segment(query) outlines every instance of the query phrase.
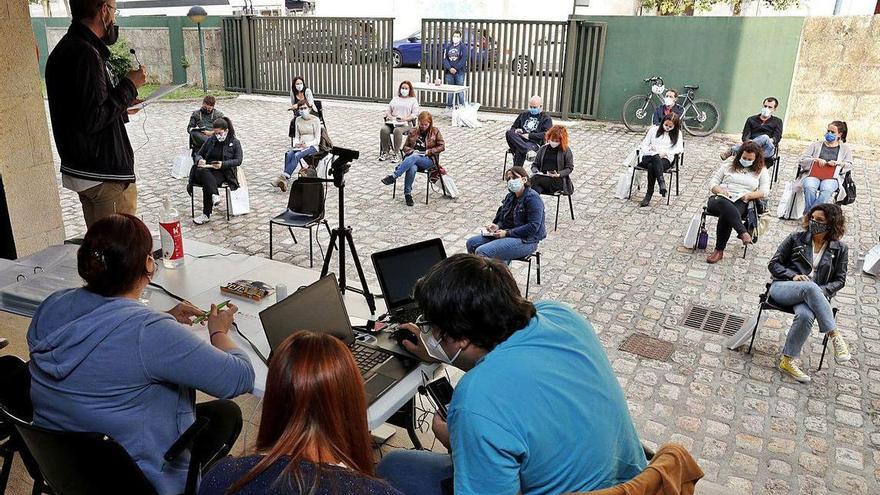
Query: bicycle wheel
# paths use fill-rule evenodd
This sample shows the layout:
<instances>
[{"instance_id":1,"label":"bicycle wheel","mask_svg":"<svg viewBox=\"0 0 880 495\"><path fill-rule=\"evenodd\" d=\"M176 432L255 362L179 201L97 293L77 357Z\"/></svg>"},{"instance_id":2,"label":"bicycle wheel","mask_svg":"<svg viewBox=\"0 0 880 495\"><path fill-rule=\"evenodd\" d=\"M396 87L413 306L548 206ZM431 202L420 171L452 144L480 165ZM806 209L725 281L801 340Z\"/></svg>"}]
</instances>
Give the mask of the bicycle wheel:
<instances>
[{"instance_id":1,"label":"bicycle wheel","mask_svg":"<svg viewBox=\"0 0 880 495\"><path fill-rule=\"evenodd\" d=\"M625 102L622 112L622 119L627 129L633 132L645 132L646 128L651 125L655 107L653 102L648 95L634 95Z\"/></svg>"},{"instance_id":2,"label":"bicycle wheel","mask_svg":"<svg viewBox=\"0 0 880 495\"><path fill-rule=\"evenodd\" d=\"M708 99L695 99L693 103L686 108L681 120L683 126L688 133L694 136L707 136L715 132L720 122L720 113L716 104L712 101Z\"/></svg>"}]
</instances>

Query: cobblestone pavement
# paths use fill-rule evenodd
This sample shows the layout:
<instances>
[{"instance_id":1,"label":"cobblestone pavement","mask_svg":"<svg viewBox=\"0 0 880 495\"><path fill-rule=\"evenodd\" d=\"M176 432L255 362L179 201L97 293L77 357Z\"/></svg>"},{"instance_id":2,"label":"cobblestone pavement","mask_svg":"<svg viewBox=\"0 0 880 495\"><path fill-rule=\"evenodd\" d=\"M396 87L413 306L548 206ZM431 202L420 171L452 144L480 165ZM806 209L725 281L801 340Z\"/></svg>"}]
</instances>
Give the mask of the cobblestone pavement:
<instances>
[{"instance_id":1,"label":"cobblestone pavement","mask_svg":"<svg viewBox=\"0 0 880 495\"><path fill-rule=\"evenodd\" d=\"M877 280L860 273L861 259L879 235L880 187L876 150L857 149L858 202L846 208L850 229L845 239L851 249L848 283L837 298L840 326L853 351L854 360L841 366L826 358L826 368L815 373L822 341L815 333L805 349L804 361L815 380L806 386L781 377L774 367L790 318L773 312L761 329L753 356L726 350L722 337L684 328L680 320L691 303L748 317L756 312L757 298L769 276L765 265L778 244L797 225L773 218L771 230L741 259L742 249L732 243L723 262L707 266L704 253L693 254L680 245L686 225L705 203L710 175L718 163L717 152L730 137L687 138L680 193L668 207L657 196L650 208L638 208L636 200L613 199L614 181L625 156L641 138L619 125L579 121L569 124L575 158L575 221L568 218L566 204L560 205L559 230L552 231L555 198L547 198L548 237L542 244L542 285L531 284L532 298L562 299L593 322L627 396L640 435L650 446L680 441L699 461L709 479L730 487L730 493L781 494L880 494L880 330ZM462 191L455 201L432 192L428 207L424 203L425 176L418 175L414 189L415 207L408 207L379 181L392 167L376 160L381 105L326 102L326 120L335 145L362 151L348 178L346 213L372 287L377 288L369 261L370 252L439 235L450 253L464 251L465 240L491 219L506 190L500 178L505 148L503 134L513 116L489 121L480 129L451 128L447 117L437 119L448 144L442 161ZM185 151L187 117L198 104L166 103L153 105L127 127L137 156L140 213L148 224L155 226L163 195L168 194L183 214L186 236L256 255L268 255L268 219L284 210L288 195L273 191L268 181L277 175L287 146L288 111L283 99L241 98L221 101L217 107L232 118L244 149L244 163L250 185L251 213L225 221L221 204L212 222L199 228L188 221L189 203L184 181L170 178L171 157ZM617 349L623 340L636 331L674 343L674 351L669 362L644 359ZM302 240L295 246L280 228L276 237L276 258L308 267L308 247ZM61 190L67 236L81 235L84 229L78 200L72 192ZM787 141L782 142L782 180L793 176L796 156L808 143ZM337 193L329 192L327 218L335 225ZM524 286L526 264L514 263L514 274ZM772 192L772 211L783 189L779 182ZM714 220L710 220L710 237L714 237Z\"/></svg>"}]
</instances>

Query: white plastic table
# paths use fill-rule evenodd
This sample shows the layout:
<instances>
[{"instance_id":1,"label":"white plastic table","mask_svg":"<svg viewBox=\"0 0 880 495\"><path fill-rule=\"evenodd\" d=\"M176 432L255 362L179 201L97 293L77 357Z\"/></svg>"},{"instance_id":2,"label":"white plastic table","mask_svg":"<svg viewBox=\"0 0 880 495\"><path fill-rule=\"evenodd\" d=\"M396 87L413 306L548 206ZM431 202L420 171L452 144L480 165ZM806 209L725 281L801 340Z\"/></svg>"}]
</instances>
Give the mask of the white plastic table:
<instances>
[{"instance_id":1,"label":"white plastic table","mask_svg":"<svg viewBox=\"0 0 880 495\"><path fill-rule=\"evenodd\" d=\"M459 107L457 103L458 99L456 95L462 94L466 103L469 101L469 86L463 85L455 85L445 84L437 85L432 83L422 82L416 82L411 84L415 90L440 93L440 94L453 95L453 107L455 108Z\"/></svg>"}]
</instances>

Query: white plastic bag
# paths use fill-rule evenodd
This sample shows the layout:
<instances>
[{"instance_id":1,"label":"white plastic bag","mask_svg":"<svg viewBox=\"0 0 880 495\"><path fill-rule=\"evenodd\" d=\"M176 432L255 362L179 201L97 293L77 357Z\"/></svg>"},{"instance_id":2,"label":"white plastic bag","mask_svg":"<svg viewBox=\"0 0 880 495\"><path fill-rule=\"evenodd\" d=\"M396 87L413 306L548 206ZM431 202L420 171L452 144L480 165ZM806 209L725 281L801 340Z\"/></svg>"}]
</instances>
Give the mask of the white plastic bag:
<instances>
[{"instance_id":1,"label":"white plastic bag","mask_svg":"<svg viewBox=\"0 0 880 495\"><path fill-rule=\"evenodd\" d=\"M239 189L229 191L230 197L230 202L229 206L231 215L242 215L250 212L249 196L247 180L243 167L239 166L237 169L237 179L239 183Z\"/></svg>"},{"instance_id":2,"label":"white plastic bag","mask_svg":"<svg viewBox=\"0 0 880 495\"><path fill-rule=\"evenodd\" d=\"M696 213L689 224L683 238L682 245L687 248L691 249L695 248L700 225L701 217L701 213Z\"/></svg>"},{"instance_id":3,"label":"white plastic bag","mask_svg":"<svg viewBox=\"0 0 880 495\"><path fill-rule=\"evenodd\" d=\"M785 188L777 208L777 217L781 219L797 219L801 217L804 209L804 195L802 190L799 186L799 181L793 182L789 181L785 183Z\"/></svg>"},{"instance_id":4,"label":"white plastic bag","mask_svg":"<svg viewBox=\"0 0 880 495\"><path fill-rule=\"evenodd\" d=\"M877 276L880 276L880 244L876 245L866 254L862 270L865 273Z\"/></svg>"},{"instance_id":5,"label":"white plastic bag","mask_svg":"<svg viewBox=\"0 0 880 495\"><path fill-rule=\"evenodd\" d=\"M634 148L626 157L623 162L623 171L618 174L614 197L618 199L627 199L630 195L630 184L634 190L641 185L642 175L640 170L635 170L636 176L633 177L634 170L636 163L636 151Z\"/></svg>"},{"instance_id":6,"label":"white plastic bag","mask_svg":"<svg viewBox=\"0 0 880 495\"><path fill-rule=\"evenodd\" d=\"M193 165L193 160L191 155L187 152L180 153L173 158L171 166L171 176L176 179L188 178L190 170Z\"/></svg>"},{"instance_id":7,"label":"white plastic bag","mask_svg":"<svg viewBox=\"0 0 880 495\"><path fill-rule=\"evenodd\" d=\"M459 106L453 109L451 117L452 122L452 126L475 128L481 127L482 125L477 118L477 113L481 105L478 103L470 103L470 104Z\"/></svg>"},{"instance_id":8,"label":"white plastic bag","mask_svg":"<svg viewBox=\"0 0 880 495\"><path fill-rule=\"evenodd\" d=\"M441 191L443 188L448 196L453 199L457 198L459 195L459 190L453 178L449 175L445 173L442 177Z\"/></svg>"},{"instance_id":9,"label":"white plastic bag","mask_svg":"<svg viewBox=\"0 0 880 495\"><path fill-rule=\"evenodd\" d=\"M787 218L794 196L793 185L791 181L786 181L784 187L781 197L777 206L777 218Z\"/></svg>"}]
</instances>

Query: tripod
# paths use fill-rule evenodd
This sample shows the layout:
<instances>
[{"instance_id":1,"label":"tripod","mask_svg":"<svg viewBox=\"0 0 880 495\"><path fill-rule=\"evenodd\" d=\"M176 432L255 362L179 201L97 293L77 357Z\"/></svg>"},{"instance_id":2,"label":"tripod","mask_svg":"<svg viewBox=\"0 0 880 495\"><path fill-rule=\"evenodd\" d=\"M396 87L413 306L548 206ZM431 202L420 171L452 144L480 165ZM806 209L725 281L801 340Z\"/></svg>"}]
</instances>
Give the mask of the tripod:
<instances>
[{"instance_id":1,"label":"tripod","mask_svg":"<svg viewBox=\"0 0 880 495\"><path fill-rule=\"evenodd\" d=\"M332 179L320 179L326 182L333 182L338 190L338 214L339 222L338 227L331 230L329 243L322 267L321 278L328 274L334 248L339 250L339 272L338 277L340 289L343 295L347 289L363 295L373 316L376 312L376 308L374 295L370 292L352 235L352 228L345 225L344 193L345 189L344 175L350 167L350 160L358 158L359 152L334 147L332 153L337 156L331 167ZM353 261L361 284L361 289L346 286L346 254L345 247L347 243L353 257Z\"/></svg>"}]
</instances>

